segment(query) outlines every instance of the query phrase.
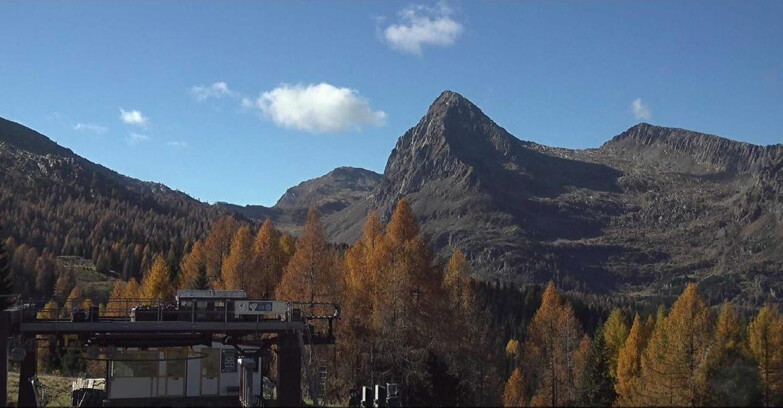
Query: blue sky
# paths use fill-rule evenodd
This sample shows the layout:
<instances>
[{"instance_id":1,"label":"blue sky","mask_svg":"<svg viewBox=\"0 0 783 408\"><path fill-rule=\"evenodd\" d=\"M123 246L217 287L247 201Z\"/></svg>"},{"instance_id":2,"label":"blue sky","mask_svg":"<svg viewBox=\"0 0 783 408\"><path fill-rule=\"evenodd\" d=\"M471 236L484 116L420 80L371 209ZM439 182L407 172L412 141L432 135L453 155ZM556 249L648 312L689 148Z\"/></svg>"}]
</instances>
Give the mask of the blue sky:
<instances>
[{"instance_id":1,"label":"blue sky","mask_svg":"<svg viewBox=\"0 0 783 408\"><path fill-rule=\"evenodd\" d=\"M272 205L287 188L345 164L381 172L398 137L415 124L444 89L460 92L516 137L557 147L593 148L640 121L697 130L757 144L783 143L783 111L783 2L500 2L248 2L244 1L184 2L56 2L0 1L0 116L30 126L85 157L132 177L164 183L202 200Z\"/></svg>"}]
</instances>

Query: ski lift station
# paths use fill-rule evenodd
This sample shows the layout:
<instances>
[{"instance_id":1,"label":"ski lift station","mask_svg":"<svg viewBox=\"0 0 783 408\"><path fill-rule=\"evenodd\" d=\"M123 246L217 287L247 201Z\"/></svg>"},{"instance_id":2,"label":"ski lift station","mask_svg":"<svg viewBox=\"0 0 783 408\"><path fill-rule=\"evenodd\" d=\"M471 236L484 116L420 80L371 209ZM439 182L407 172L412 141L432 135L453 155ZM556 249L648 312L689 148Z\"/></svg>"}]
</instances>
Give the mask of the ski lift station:
<instances>
[{"instance_id":1,"label":"ski lift station","mask_svg":"<svg viewBox=\"0 0 783 408\"><path fill-rule=\"evenodd\" d=\"M19 406L34 406L38 403L36 383L36 337L53 336L74 343L83 353L82 358L105 362L106 378L74 383L73 406L243 406L247 407L268 405L293 406L302 404L302 367L305 372L308 391L317 405L320 394L313 366L313 345L334 344L333 323L339 316L339 305L331 303L310 303L248 299L244 291L180 290L173 301L157 301L126 299L110 301L102 312L97 307L48 310L33 303L23 303L4 311L0 324L3 332L11 336L0 336L0 346L11 350L12 359L20 361ZM6 398L7 358L0 360L0 398ZM276 361L274 374L270 369L273 354Z\"/></svg>"}]
</instances>

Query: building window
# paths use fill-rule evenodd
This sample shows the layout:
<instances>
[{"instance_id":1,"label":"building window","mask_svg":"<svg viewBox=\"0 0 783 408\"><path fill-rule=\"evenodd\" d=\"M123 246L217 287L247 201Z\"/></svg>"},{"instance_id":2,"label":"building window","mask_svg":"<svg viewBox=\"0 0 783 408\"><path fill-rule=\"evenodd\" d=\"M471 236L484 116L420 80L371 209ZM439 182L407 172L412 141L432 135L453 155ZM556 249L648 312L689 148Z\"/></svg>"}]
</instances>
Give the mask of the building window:
<instances>
[{"instance_id":1,"label":"building window","mask_svg":"<svg viewBox=\"0 0 783 408\"><path fill-rule=\"evenodd\" d=\"M159 374L159 351L130 351L121 353L121 361L112 361L111 366L111 372L112 378L127 378L150 377L157 377Z\"/></svg>"}]
</instances>

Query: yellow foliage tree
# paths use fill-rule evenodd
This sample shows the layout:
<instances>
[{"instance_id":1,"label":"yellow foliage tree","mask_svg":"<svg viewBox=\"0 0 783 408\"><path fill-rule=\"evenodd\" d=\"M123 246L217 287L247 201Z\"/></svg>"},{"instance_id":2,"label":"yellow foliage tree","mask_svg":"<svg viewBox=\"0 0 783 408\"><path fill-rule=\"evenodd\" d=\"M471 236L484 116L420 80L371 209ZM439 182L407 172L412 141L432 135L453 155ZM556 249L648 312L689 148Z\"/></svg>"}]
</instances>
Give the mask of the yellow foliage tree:
<instances>
[{"instance_id":1,"label":"yellow foliage tree","mask_svg":"<svg viewBox=\"0 0 783 408\"><path fill-rule=\"evenodd\" d=\"M525 381L521 370L518 366L514 370L506 383L503 395L503 407L521 407L527 405L528 399L525 393Z\"/></svg>"},{"instance_id":2,"label":"yellow foliage tree","mask_svg":"<svg viewBox=\"0 0 783 408\"><path fill-rule=\"evenodd\" d=\"M583 333L574 315L573 309L562 298L551 281L543 293L541 305L534 316L527 330L527 335L524 345L525 362L529 367L526 371L536 379L535 390L531 405L543 405L560 406L572 404L576 401L577 391L575 385L583 369L580 351L583 341Z\"/></svg>"},{"instance_id":3,"label":"yellow foliage tree","mask_svg":"<svg viewBox=\"0 0 783 408\"><path fill-rule=\"evenodd\" d=\"M345 260L346 266L345 288L349 298L356 298L356 300L369 302L377 286L375 279L381 273L384 266L384 261L380 255L383 251L384 239L383 229L377 211L372 211L368 216L363 229L363 234L347 252ZM364 305L360 308L369 312L371 305Z\"/></svg>"},{"instance_id":4,"label":"yellow foliage tree","mask_svg":"<svg viewBox=\"0 0 783 408\"><path fill-rule=\"evenodd\" d=\"M447 296L452 300L452 305L464 310L470 310L474 300L474 295L470 285L470 266L465 256L461 250L456 250L453 254L446 266L444 277L444 284Z\"/></svg>"},{"instance_id":5,"label":"yellow foliage tree","mask_svg":"<svg viewBox=\"0 0 783 408\"><path fill-rule=\"evenodd\" d=\"M606 344L610 354L610 374L617 379L617 372L618 358L620 350L624 345L629 333L629 329L626 320L625 314L619 309L615 308L610 314L604 325L603 331Z\"/></svg>"},{"instance_id":6,"label":"yellow foliage tree","mask_svg":"<svg viewBox=\"0 0 783 408\"><path fill-rule=\"evenodd\" d=\"M64 308L71 309L80 307L81 304L84 300L84 295L82 287L79 285L73 286L73 288L67 298L66 303Z\"/></svg>"},{"instance_id":7,"label":"yellow foliage tree","mask_svg":"<svg viewBox=\"0 0 783 408\"><path fill-rule=\"evenodd\" d=\"M373 313L373 294L377 289L377 281L376 277L381 275L384 265L379 260L384 239L382 226L377 211L372 211L368 216L363 229L363 235L347 250L345 258L344 292L341 300L342 304L342 321L338 328L341 341L339 345L340 351L351 370L341 374L352 384L358 383L363 379L371 376L372 364L373 340L375 336L370 320Z\"/></svg>"},{"instance_id":8,"label":"yellow foliage tree","mask_svg":"<svg viewBox=\"0 0 783 408\"><path fill-rule=\"evenodd\" d=\"M644 391L638 390L643 397L642 401L647 405L684 406L699 406L704 404L707 388L707 376L709 365L709 351L714 342L714 327L708 306L699 293L696 284L690 283L675 302L668 316L658 323L642 357L642 373L641 378L644 385Z\"/></svg>"},{"instance_id":9,"label":"yellow foliage tree","mask_svg":"<svg viewBox=\"0 0 783 408\"><path fill-rule=\"evenodd\" d=\"M615 387L618 394L616 402L618 406L639 406L641 401L637 391L639 384L641 372L641 356L647 344L648 338L648 334L646 324L642 323L640 316L636 314L628 336L618 355L617 380Z\"/></svg>"},{"instance_id":10,"label":"yellow foliage tree","mask_svg":"<svg viewBox=\"0 0 783 408\"><path fill-rule=\"evenodd\" d=\"M37 312L36 318L41 319L56 319L59 315L58 311L60 310L58 303L53 299L46 303L43 309Z\"/></svg>"},{"instance_id":11,"label":"yellow foliage tree","mask_svg":"<svg viewBox=\"0 0 783 408\"><path fill-rule=\"evenodd\" d=\"M783 319L775 308L768 304L760 310L758 314L750 323L748 327L748 343L750 351L757 363L763 384L762 391L765 406L769 406L773 395L783 390Z\"/></svg>"},{"instance_id":12,"label":"yellow foliage tree","mask_svg":"<svg viewBox=\"0 0 783 408\"><path fill-rule=\"evenodd\" d=\"M251 282L260 280L254 264L253 243L253 237L249 226L242 226L236 232L232 240L230 253L223 262L221 275L223 283L223 288L229 290L247 290L251 286Z\"/></svg>"},{"instance_id":13,"label":"yellow foliage tree","mask_svg":"<svg viewBox=\"0 0 783 408\"><path fill-rule=\"evenodd\" d=\"M288 232L281 233L280 242L280 246L284 256L283 266L287 264L293 256L295 252L296 248L296 241L294 237Z\"/></svg>"},{"instance_id":14,"label":"yellow foliage tree","mask_svg":"<svg viewBox=\"0 0 783 408\"><path fill-rule=\"evenodd\" d=\"M257 277L252 280L248 288L248 295L255 298L267 298L271 297L282 276L287 256L284 252L281 246L281 239L280 235L270 220L266 219L256 236L253 246L254 265L257 270Z\"/></svg>"},{"instance_id":15,"label":"yellow foliage tree","mask_svg":"<svg viewBox=\"0 0 783 408\"><path fill-rule=\"evenodd\" d=\"M152 266L148 274L144 278L141 287L140 293L141 297L147 300L168 300L174 297L174 288L169 279L169 268L163 256L158 255L154 258Z\"/></svg>"},{"instance_id":16,"label":"yellow foliage tree","mask_svg":"<svg viewBox=\"0 0 783 408\"><path fill-rule=\"evenodd\" d=\"M125 286L124 285L122 296L120 296L124 299L139 299L142 297L141 290L141 286L135 278L131 278Z\"/></svg>"},{"instance_id":17,"label":"yellow foliage tree","mask_svg":"<svg viewBox=\"0 0 783 408\"><path fill-rule=\"evenodd\" d=\"M106 312L107 316L121 316L124 310L124 306L120 300L123 299L124 292L127 285L127 282L121 280L117 280L109 297L106 307Z\"/></svg>"},{"instance_id":18,"label":"yellow foliage tree","mask_svg":"<svg viewBox=\"0 0 783 408\"><path fill-rule=\"evenodd\" d=\"M384 266L383 273L376 277L377 290L373 293L373 324L381 331L400 333L415 327L421 316L413 316L414 310L419 310L419 304L426 304L427 299L437 299L437 294L441 289L442 282L432 269L432 254L423 239L419 234L419 228L411 210L405 199L400 199L388 225L381 249L375 255Z\"/></svg>"},{"instance_id":19,"label":"yellow foliage tree","mask_svg":"<svg viewBox=\"0 0 783 408\"><path fill-rule=\"evenodd\" d=\"M217 220L212 226L209 233L206 238L203 245L204 257L208 279L214 288L222 288L223 283L221 278L223 262L230 253L232 241L240 224L232 217L225 216Z\"/></svg>"},{"instance_id":20,"label":"yellow foliage tree","mask_svg":"<svg viewBox=\"0 0 783 408\"><path fill-rule=\"evenodd\" d=\"M55 297L61 300L65 299L70 293L76 283L75 273L73 269L69 267L69 269L62 271L56 282L55 287Z\"/></svg>"},{"instance_id":21,"label":"yellow foliage tree","mask_svg":"<svg viewBox=\"0 0 783 408\"><path fill-rule=\"evenodd\" d=\"M517 339L510 339L507 343L505 350L508 357L515 360L521 357L521 351L519 343Z\"/></svg>"},{"instance_id":22,"label":"yellow foliage tree","mask_svg":"<svg viewBox=\"0 0 783 408\"><path fill-rule=\"evenodd\" d=\"M724 302L718 317L715 333L715 347L711 348L715 351L715 355L711 358L716 362L720 362L725 354L729 353L738 352L741 348L744 326L741 318L732 304L728 302Z\"/></svg>"},{"instance_id":23,"label":"yellow foliage tree","mask_svg":"<svg viewBox=\"0 0 783 408\"><path fill-rule=\"evenodd\" d=\"M297 240L295 253L286 267L280 282L276 289L275 294L277 299L293 301L320 302L336 301L338 287L336 273L335 255L325 242L320 216L315 208L311 207L308 213L307 222L301 237Z\"/></svg>"},{"instance_id":24,"label":"yellow foliage tree","mask_svg":"<svg viewBox=\"0 0 783 408\"><path fill-rule=\"evenodd\" d=\"M178 289L205 289L208 285L206 258L203 242L199 240L194 243L190 252L183 257L180 263L180 272L178 282Z\"/></svg>"}]
</instances>

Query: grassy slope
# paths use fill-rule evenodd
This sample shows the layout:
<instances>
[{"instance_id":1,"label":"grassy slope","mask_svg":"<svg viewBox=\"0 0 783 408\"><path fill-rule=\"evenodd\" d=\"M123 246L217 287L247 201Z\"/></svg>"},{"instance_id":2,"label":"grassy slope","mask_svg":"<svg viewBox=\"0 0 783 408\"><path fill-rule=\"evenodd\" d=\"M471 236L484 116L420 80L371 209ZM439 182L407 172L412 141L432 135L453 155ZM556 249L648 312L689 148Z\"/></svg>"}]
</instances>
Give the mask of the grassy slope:
<instances>
[{"instance_id":1,"label":"grassy slope","mask_svg":"<svg viewBox=\"0 0 783 408\"><path fill-rule=\"evenodd\" d=\"M57 376L53 375L39 374L39 379L46 388L46 394L49 402L46 407L70 407L71 399L71 387L72 381L76 378ZM8 372L8 406L15 406L17 401L19 385L19 372Z\"/></svg>"},{"instance_id":2,"label":"grassy slope","mask_svg":"<svg viewBox=\"0 0 783 408\"><path fill-rule=\"evenodd\" d=\"M86 297L91 299L97 303L105 303L109 296L119 276L113 271L106 274L102 274L98 272L91 260L70 256L62 256L57 259L66 270L72 268L76 277L77 284L81 286L84 291Z\"/></svg>"}]
</instances>

